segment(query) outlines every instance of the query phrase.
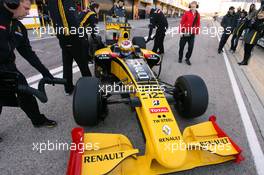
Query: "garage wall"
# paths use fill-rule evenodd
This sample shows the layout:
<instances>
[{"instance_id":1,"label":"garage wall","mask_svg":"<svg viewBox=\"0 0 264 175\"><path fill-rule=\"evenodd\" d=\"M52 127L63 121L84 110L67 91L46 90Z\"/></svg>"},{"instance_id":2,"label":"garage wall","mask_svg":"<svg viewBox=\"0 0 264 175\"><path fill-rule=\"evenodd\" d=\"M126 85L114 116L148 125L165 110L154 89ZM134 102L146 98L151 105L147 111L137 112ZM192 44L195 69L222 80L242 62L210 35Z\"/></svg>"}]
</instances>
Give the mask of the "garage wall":
<instances>
[{"instance_id":1,"label":"garage wall","mask_svg":"<svg viewBox=\"0 0 264 175\"><path fill-rule=\"evenodd\" d=\"M100 4L100 10L101 8L100 15L100 20L104 20L103 19L104 14L109 14L110 9L113 7L114 1L112 0L96 0L94 1ZM125 0L125 8L127 12L128 18L131 19L133 18L133 0Z\"/></svg>"}]
</instances>

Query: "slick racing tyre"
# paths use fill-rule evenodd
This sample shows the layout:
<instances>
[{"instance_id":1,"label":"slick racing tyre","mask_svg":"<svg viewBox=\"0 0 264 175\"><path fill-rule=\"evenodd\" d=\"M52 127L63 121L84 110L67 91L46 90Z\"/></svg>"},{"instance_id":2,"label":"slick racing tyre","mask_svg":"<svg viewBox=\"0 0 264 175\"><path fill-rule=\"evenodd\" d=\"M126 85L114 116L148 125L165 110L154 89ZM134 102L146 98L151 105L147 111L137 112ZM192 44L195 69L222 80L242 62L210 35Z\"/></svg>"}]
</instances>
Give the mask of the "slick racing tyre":
<instances>
[{"instance_id":1,"label":"slick racing tyre","mask_svg":"<svg viewBox=\"0 0 264 175\"><path fill-rule=\"evenodd\" d=\"M182 117L187 118L194 118L198 117L202 115L206 112L208 105L209 98L208 93L208 91L205 83L199 76L191 75L180 76L177 80L176 79L174 96L176 103L175 107L177 111Z\"/></svg>"},{"instance_id":2,"label":"slick racing tyre","mask_svg":"<svg viewBox=\"0 0 264 175\"><path fill-rule=\"evenodd\" d=\"M97 125L101 116L102 102L102 97L100 91L99 93L99 88L100 82L97 78L91 77L83 77L77 82L73 98L73 113L75 121L78 125L83 126L93 126Z\"/></svg>"},{"instance_id":3,"label":"slick racing tyre","mask_svg":"<svg viewBox=\"0 0 264 175\"><path fill-rule=\"evenodd\" d=\"M132 41L133 44L138 46L143 49L146 49L146 42L144 38L145 37L134 37Z\"/></svg>"}]
</instances>

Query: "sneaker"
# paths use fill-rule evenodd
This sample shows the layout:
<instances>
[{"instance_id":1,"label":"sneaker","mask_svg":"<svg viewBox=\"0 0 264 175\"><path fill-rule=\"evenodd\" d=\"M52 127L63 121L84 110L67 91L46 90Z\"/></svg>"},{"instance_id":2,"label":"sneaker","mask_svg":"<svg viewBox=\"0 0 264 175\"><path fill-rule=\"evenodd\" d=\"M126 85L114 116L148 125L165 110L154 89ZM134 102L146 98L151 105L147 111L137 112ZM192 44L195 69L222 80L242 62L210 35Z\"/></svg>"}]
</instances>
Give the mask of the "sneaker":
<instances>
[{"instance_id":1,"label":"sneaker","mask_svg":"<svg viewBox=\"0 0 264 175\"><path fill-rule=\"evenodd\" d=\"M0 136L0 144L3 140Z\"/></svg>"},{"instance_id":2,"label":"sneaker","mask_svg":"<svg viewBox=\"0 0 264 175\"><path fill-rule=\"evenodd\" d=\"M178 63L182 63L182 60L180 59L179 58Z\"/></svg>"},{"instance_id":3,"label":"sneaker","mask_svg":"<svg viewBox=\"0 0 264 175\"><path fill-rule=\"evenodd\" d=\"M185 60L186 64L190 66L191 66L191 64L190 60Z\"/></svg>"}]
</instances>

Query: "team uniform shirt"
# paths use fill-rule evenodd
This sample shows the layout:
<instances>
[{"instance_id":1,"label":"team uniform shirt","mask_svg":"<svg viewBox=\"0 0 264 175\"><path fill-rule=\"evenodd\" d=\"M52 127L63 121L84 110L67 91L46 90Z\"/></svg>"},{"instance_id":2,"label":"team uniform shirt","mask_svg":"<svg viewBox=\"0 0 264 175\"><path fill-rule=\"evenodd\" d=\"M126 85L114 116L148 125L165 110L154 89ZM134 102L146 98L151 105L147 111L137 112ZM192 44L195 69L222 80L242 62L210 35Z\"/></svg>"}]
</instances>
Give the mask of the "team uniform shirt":
<instances>
[{"instance_id":1,"label":"team uniform shirt","mask_svg":"<svg viewBox=\"0 0 264 175\"><path fill-rule=\"evenodd\" d=\"M17 20L13 20L13 27L15 39L15 46L20 55L25 59L35 68L41 73L44 75L45 75L49 76L50 74L46 67L42 64L40 60L34 51L33 51L28 38L28 34L27 30L23 24L19 21Z\"/></svg>"},{"instance_id":2,"label":"team uniform shirt","mask_svg":"<svg viewBox=\"0 0 264 175\"><path fill-rule=\"evenodd\" d=\"M150 16L150 23L149 28L157 28L157 30L166 31L168 27L168 23L167 19L163 13L160 9L156 9Z\"/></svg>"},{"instance_id":3,"label":"team uniform shirt","mask_svg":"<svg viewBox=\"0 0 264 175\"><path fill-rule=\"evenodd\" d=\"M14 52L15 46L15 41L13 33L13 27L12 29L13 23L12 18L13 14L6 9L3 5L4 4L0 2L0 64L4 64L13 63L15 60L15 56Z\"/></svg>"},{"instance_id":4,"label":"team uniform shirt","mask_svg":"<svg viewBox=\"0 0 264 175\"><path fill-rule=\"evenodd\" d=\"M199 34L200 30L200 14L198 12L194 13L191 11L186 11L183 16L180 23L180 31L185 34L192 34L196 35ZM194 25L193 24L196 17L197 19Z\"/></svg>"},{"instance_id":5,"label":"team uniform shirt","mask_svg":"<svg viewBox=\"0 0 264 175\"><path fill-rule=\"evenodd\" d=\"M257 44L258 40L264 36L264 19L260 20L261 19L257 19L257 20L253 22L253 23L249 25L249 30L250 28L249 32L246 33L244 38L245 42L245 43L255 45Z\"/></svg>"}]
</instances>

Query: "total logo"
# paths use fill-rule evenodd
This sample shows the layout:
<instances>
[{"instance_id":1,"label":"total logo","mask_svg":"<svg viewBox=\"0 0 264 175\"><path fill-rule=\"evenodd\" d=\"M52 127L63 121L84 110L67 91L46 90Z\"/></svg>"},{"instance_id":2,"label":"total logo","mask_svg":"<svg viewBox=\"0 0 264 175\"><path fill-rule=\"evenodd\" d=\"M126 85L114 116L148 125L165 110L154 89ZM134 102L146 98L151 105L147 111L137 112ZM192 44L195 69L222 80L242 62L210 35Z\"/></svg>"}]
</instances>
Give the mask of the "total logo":
<instances>
[{"instance_id":1,"label":"total logo","mask_svg":"<svg viewBox=\"0 0 264 175\"><path fill-rule=\"evenodd\" d=\"M169 112L169 109L166 107L162 107L158 108L151 108L149 109L150 113L165 113Z\"/></svg>"},{"instance_id":2,"label":"total logo","mask_svg":"<svg viewBox=\"0 0 264 175\"><path fill-rule=\"evenodd\" d=\"M171 135L171 129L168 125L164 125L162 128L163 133L167 135Z\"/></svg>"}]
</instances>

